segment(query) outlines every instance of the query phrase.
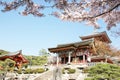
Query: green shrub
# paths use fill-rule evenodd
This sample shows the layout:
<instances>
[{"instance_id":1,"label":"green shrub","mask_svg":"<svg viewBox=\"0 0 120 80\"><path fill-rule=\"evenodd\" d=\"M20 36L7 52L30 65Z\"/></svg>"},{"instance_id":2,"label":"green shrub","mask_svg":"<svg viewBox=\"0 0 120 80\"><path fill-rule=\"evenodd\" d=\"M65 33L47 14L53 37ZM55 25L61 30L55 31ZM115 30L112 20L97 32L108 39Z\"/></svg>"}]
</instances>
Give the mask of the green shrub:
<instances>
[{"instance_id":1,"label":"green shrub","mask_svg":"<svg viewBox=\"0 0 120 80\"><path fill-rule=\"evenodd\" d=\"M22 70L17 70L18 75L19 74L22 74Z\"/></svg>"},{"instance_id":2,"label":"green shrub","mask_svg":"<svg viewBox=\"0 0 120 80\"><path fill-rule=\"evenodd\" d=\"M8 67L7 70L9 72L13 72L14 71L14 67Z\"/></svg>"},{"instance_id":3,"label":"green shrub","mask_svg":"<svg viewBox=\"0 0 120 80\"><path fill-rule=\"evenodd\" d=\"M99 80L103 79L112 80L119 80L120 78L119 79L120 75L120 66L118 66L113 64L109 64L105 63L107 64L103 63L105 64L98 64L95 66L94 66L87 70L89 71L87 71L90 78L91 76L91 79L89 80Z\"/></svg>"},{"instance_id":4,"label":"green shrub","mask_svg":"<svg viewBox=\"0 0 120 80\"><path fill-rule=\"evenodd\" d=\"M72 74L76 72L76 70L74 69L68 69L68 74Z\"/></svg>"},{"instance_id":5,"label":"green shrub","mask_svg":"<svg viewBox=\"0 0 120 80\"><path fill-rule=\"evenodd\" d=\"M46 68L46 72L47 71L50 69Z\"/></svg>"},{"instance_id":6,"label":"green shrub","mask_svg":"<svg viewBox=\"0 0 120 80\"><path fill-rule=\"evenodd\" d=\"M39 68L37 69L27 69L23 72L26 74L38 73L42 73L46 71L45 70L44 68Z\"/></svg>"},{"instance_id":7,"label":"green shrub","mask_svg":"<svg viewBox=\"0 0 120 80\"><path fill-rule=\"evenodd\" d=\"M69 69L71 69L67 67L63 69L67 70Z\"/></svg>"},{"instance_id":8,"label":"green shrub","mask_svg":"<svg viewBox=\"0 0 120 80\"><path fill-rule=\"evenodd\" d=\"M45 72L45 69L41 68L37 69L36 70L37 73L41 73Z\"/></svg>"},{"instance_id":9,"label":"green shrub","mask_svg":"<svg viewBox=\"0 0 120 80\"><path fill-rule=\"evenodd\" d=\"M86 78L83 80L92 80L92 78Z\"/></svg>"},{"instance_id":10,"label":"green shrub","mask_svg":"<svg viewBox=\"0 0 120 80\"><path fill-rule=\"evenodd\" d=\"M62 73L65 74L65 69L62 69Z\"/></svg>"},{"instance_id":11,"label":"green shrub","mask_svg":"<svg viewBox=\"0 0 120 80\"><path fill-rule=\"evenodd\" d=\"M31 69L27 69L23 72L26 74L34 73L33 72L33 70Z\"/></svg>"},{"instance_id":12,"label":"green shrub","mask_svg":"<svg viewBox=\"0 0 120 80\"><path fill-rule=\"evenodd\" d=\"M83 73L88 73L89 69L88 68L84 68L83 71Z\"/></svg>"},{"instance_id":13,"label":"green shrub","mask_svg":"<svg viewBox=\"0 0 120 80\"><path fill-rule=\"evenodd\" d=\"M14 63L10 63L8 64L11 69L12 66L13 68L15 64Z\"/></svg>"},{"instance_id":14,"label":"green shrub","mask_svg":"<svg viewBox=\"0 0 120 80\"><path fill-rule=\"evenodd\" d=\"M62 69L62 73L65 74L65 70L66 70L68 74L72 74L76 72L76 71L77 70L73 69L68 68L70 69L64 69L66 68Z\"/></svg>"}]
</instances>

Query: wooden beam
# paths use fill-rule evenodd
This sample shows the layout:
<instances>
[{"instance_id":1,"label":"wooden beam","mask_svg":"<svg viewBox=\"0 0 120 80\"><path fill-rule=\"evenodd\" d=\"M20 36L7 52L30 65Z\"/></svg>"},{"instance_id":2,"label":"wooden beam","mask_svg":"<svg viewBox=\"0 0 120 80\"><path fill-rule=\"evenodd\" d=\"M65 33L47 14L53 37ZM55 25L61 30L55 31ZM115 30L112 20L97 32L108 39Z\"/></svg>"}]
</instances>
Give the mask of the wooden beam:
<instances>
[{"instance_id":1,"label":"wooden beam","mask_svg":"<svg viewBox=\"0 0 120 80\"><path fill-rule=\"evenodd\" d=\"M95 53L96 54L97 53L96 50L94 42L92 42L92 46Z\"/></svg>"}]
</instances>

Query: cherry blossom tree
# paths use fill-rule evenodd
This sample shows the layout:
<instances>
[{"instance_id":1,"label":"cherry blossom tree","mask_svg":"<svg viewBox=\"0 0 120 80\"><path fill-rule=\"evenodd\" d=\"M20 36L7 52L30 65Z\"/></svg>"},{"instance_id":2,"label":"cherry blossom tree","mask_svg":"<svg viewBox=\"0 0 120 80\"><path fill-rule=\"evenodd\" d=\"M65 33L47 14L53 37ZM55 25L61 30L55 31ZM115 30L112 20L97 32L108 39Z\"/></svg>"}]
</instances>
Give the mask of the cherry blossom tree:
<instances>
[{"instance_id":1,"label":"cherry blossom tree","mask_svg":"<svg viewBox=\"0 0 120 80\"><path fill-rule=\"evenodd\" d=\"M95 40L95 47L97 52L100 56L104 56L109 55L109 56L113 55L113 52L110 44L106 43L101 41Z\"/></svg>"},{"instance_id":2,"label":"cherry blossom tree","mask_svg":"<svg viewBox=\"0 0 120 80\"><path fill-rule=\"evenodd\" d=\"M92 25L96 28L100 28L99 24L96 22L100 19L103 19L105 23L106 21L107 26L106 26L108 30L112 29L110 28L117 25L120 21L120 0L0 0L0 5L4 7L3 8L2 11L4 12L17 9L17 8L22 7L24 8L22 12L20 14L26 15L31 14L35 16L39 16L40 17L45 16L43 15L45 14L40 11L46 8L55 8L56 11L51 13L53 15L63 20L72 21L83 22L84 20L87 24ZM49 6L41 3L44 2L51 4Z\"/></svg>"}]
</instances>

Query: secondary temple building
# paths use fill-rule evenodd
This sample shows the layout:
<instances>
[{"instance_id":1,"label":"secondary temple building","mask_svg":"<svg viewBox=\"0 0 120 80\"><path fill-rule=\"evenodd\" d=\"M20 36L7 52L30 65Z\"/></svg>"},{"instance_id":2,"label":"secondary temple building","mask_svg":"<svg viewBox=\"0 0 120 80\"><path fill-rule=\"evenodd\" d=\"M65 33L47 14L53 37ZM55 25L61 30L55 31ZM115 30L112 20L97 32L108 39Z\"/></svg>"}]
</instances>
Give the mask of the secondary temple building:
<instances>
[{"instance_id":1,"label":"secondary temple building","mask_svg":"<svg viewBox=\"0 0 120 80\"><path fill-rule=\"evenodd\" d=\"M101 62L101 61L105 62L105 57L102 57L98 56L96 49L96 41L100 41L105 43L107 44L111 43L111 41L106 32L105 31L103 32L99 32L91 34L92 35L82 36L80 37L82 41L78 42L63 44L61 44L56 47L52 48L48 48L48 49L51 53L55 53L59 55L58 56L57 59L59 59L59 61L57 60L57 65L58 63L61 64L67 64L65 63L74 64L84 63L93 62ZM109 63L113 63L108 57L107 62Z\"/></svg>"}]
</instances>

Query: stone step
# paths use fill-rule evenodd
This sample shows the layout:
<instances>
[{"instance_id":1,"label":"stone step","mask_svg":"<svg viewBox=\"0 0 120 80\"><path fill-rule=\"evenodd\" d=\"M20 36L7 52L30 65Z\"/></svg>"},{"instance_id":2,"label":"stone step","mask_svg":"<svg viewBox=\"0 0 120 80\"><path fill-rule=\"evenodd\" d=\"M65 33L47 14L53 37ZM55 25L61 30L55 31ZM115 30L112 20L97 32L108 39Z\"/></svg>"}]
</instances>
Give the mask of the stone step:
<instances>
[{"instance_id":1,"label":"stone step","mask_svg":"<svg viewBox=\"0 0 120 80\"><path fill-rule=\"evenodd\" d=\"M48 71L39 76L35 79L33 80L50 80L52 77L53 71Z\"/></svg>"}]
</instances>

